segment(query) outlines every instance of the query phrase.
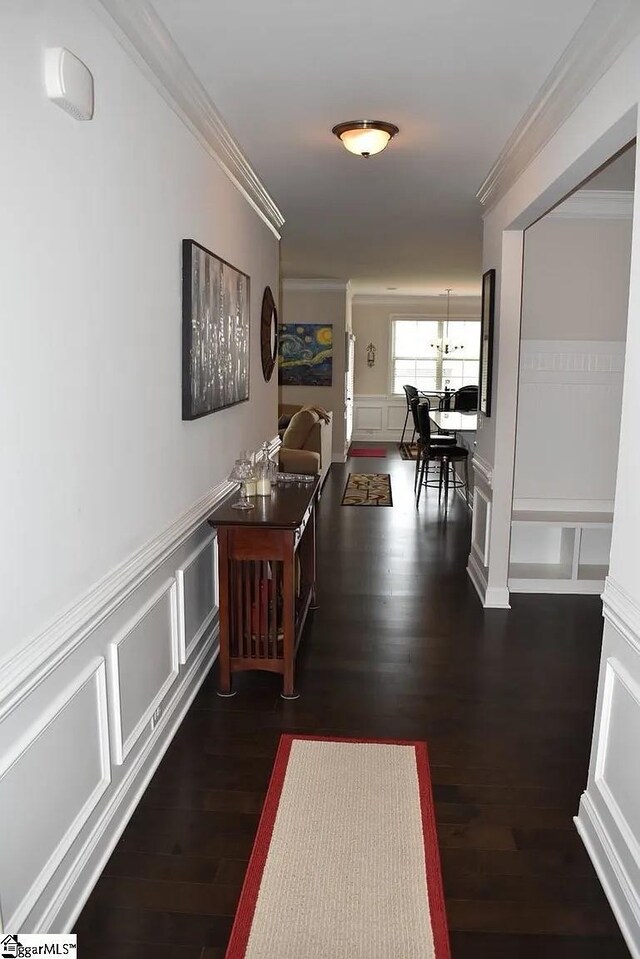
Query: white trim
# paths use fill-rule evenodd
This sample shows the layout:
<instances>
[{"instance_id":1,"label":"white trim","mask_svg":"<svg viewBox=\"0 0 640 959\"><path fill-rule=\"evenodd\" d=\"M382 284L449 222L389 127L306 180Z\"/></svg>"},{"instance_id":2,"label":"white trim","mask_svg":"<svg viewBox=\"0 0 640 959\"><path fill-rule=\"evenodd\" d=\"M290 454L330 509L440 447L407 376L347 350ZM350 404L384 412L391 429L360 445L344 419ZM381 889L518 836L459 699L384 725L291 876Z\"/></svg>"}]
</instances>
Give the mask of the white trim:
<instances>
[{"instance_id":1,"label":"white trim","mask_svg":"<svg viewBox=\"0 0 640 959\"><path fill-rule=\"evenodd\" d=\"M606 500L552 499L538 498L514 498L512 508L512 512L547 512L586 513L592 512L599 513L613 513L614 507L614 500Z\"/></svg>"},{"instance_id":2,"label":"white trim","mask_svg":"<svg viewBox=\"0 0 640 959\"><path fill-rule=\"evenodd\" d=\"M187 557L176 571L177 598L178 620L177 618L179 661L182 666L187 662L193 650L198 644L209 627L217 612L218 598L217 549L212 549L212 568L211 573L214 586L214 602L212 608L205 617L195 634L187 644L186 633L185 577L186 570L192 566L204 550L213 544L216 538L216 533L213 529L198 547Z\"/></svg>"},{"instance_id":3,"label":"white trim","mask_svg":"<svg viewBox=\"0 0 640 959\"><path fill-rule=\"evenodd\" d=\"M632 0L597 0L508 140L478 191L476 196L488 211L499 201L628 45L640 30L640 5Z\"/></svg>"},{"instance_id":4,"label":"white trim","mask_svg":"<svg viewBox=\"0 0 640 959\"><path fill-rule=\"evenodd\" d=\"M594 218L599 219L632 219L633 213L634 191L596 190L583 189L577 191L545 215L547 218L568 219Z\"/></svg>"},{"instance_id":5,"label":"white trim","mask_svg":"<svg viewBox=\"0 0 640 959\"><path fill-rule=\"evenodd\" d=\"M69 826L14 913L6 919L7 926L17 931L32 909L58 867L68 852L111 782L111 774L107 712L107 694L104 658L94 660L74 678L29 728L2 760L0 767L0 779L36 741L81 690L92 680L96 680L98 726L100 735L99 750L101 778Z\"/></svg>"},{"instance_id":6,"label":"white trim","mask_svg":"<svg viewBox=\"0 0 640 959\"><path fill-rule=\"evenodd\" d=\"M34 932L49 932L53 927L57 932L61 925L59 915L75 893L75 901L68 910L62 925L66 929L72 928L128 822L172 740L176 731L190 707L219 652L219 647L214 649L218 624L184 675L180 688L167 706L156 727L154 736L150 737L113 793L92 830L90 835L42 916ZM106 833L109 837L103 844L90 871L76 892L74 888L82 878L82 874ZM111 829L112 823L118 813L122 813L119 822ZM205 662L213 648L210 664Z\"/></svg>"},{"instance_id":7,"label":"white trim","mask_svg":"<svg viewBox=\"0 0 640 959\"><path fill-rule=\"evenodd\" d=\"M282 290L285 292L317 292L321 293L344 292L346 293L349 287L349 281L328 279L318 279L290 278L282 280Z\"/></svg>"},{"instance_id":8,"label":"white trim","mask_svg":"<svg viewBox=\"0 0 640 959\"><path fill-rule=\"evenodd\" d=\"M175 579L171 578L162 585L123 627L108 645L107 650L110 730L115 765L122 765L127 756L150 721L156 709L162 702L178 675L178 641L176 591L177 587ZM151 611L168 596L170 600L171 658L171 670L154 697L145 710L125 741L123 735L120 688L119 647Z\"/></svg>"},{"instance_id":9,"label":"white trim","mask_svg":"<svg viewBox=\"0 0 640 959\"><path fill-rule=\"evenodd\" d=\"M0 663L0 720L13 709L28 692L44 680L61 661L65 658L180 546L191 536L218 504L236 488L237 484L224 481L208 492L170 526L109 573L38 635L6 660Z\"/></svg>"},{"instance_id":10,"label":"white trim","mask_svg":"<svg viewBox=\"0 0 640 959\"><path fill-rule=\"evenodd\" d=\"M418 307L425 311L424 316L432 317L428 310L437 308L437 314L442 313L444 294L433 295L371 294L359 294L355 293L352 302L353 306L393 306L399 309L410 307ZM452 298L459 309L465 304L471 312L456 314L461 319L481 319L481 290L477 294L459 295L452 294Z\"/></svg>"},{"instance_id":11,"label":"white trim","mask_svg":"<svg viewBox=\"0 0 640 959\"><path fill-rule=\"evenodd\" d=\"M640 709L640 687L622 664L614 657L608 657L605 668L605 677L602 698L602 707L595 753L594 785L598 790L606 807L622 837L625 845L629 851L634 862L640 863L640 844L606 781L606 765L613 700L614 684L618 680ZM634 897L640 915L640 897L634 889Z\"/></svg>"},{"instance_id":12,"label":"white trim","mask_svg":"<svg viewBox=\"0 0 640 959\"><path fill-rule=\"evenodd\" d=\"M574 822L591 860L631 954L636 959L640 959L640 904L623 864L620 860L595 807L589 795L585 792L581 796L578 816L574 818Z\"/></svg>"},{"instance_id":13,"label":"white trim","mask_svg":"<svg viewBox=\"0 0 640 959\"><path fill-rule=\"evenodd\" d=\"M618 632L630 645L635 652L640 655L640 605L609 575L605 582L603 597L603 617L610 622Z\"/></svg>"},{"instance_id":14,"label":"white trim","mask_svg":"<svg viewBox=\"0 0 640 959\"><path fill-rule=\"evenodd\" d=\"M491 464L476 452L472 455L471 466L475 474L480 477L489 489L492 489L493 469L493 465Z\"/></svg>"},{"instance_id":15,"label":"white trim","mask_svg":"<svg viewBox=\"0 0 640 959\"><path fill-rule=\"evenodd\" d=\"M485 608L511 609L509 600L510 596L509 589L505 587L487 587L484 604Z\"/></svg>"},{"instance_id":16,"label":"white trim","mask_svg":"<svg viewBox=\"0 0 640 959\"><path fill-rule=\"evenodd\" d=\"M487 588L487 583L484 571L480 565L478 558L477 550L472 549L468 558L467 573L480 599L481 603L484 608Z\"/></svg>"},{"instance_id":17,"label":"white trim","mask_svg":"<svg viewBox=\"0 0 640 959\"><path fill-rule=\"evenodd\" d=\"M279 240L284 217L228 129L206 90L199 80L149 0L94 0L94 5L101 3L108 16L103 18L121 45L152 80L156 88L170 107L197 138Z\"/></svg>"},{"instance_id":18,"label":"white trim","mask_svg":"<svg viewBox=\"0 0 640 959\"><path fill-rule=\"evenodd\" d=\"M489 548L492 502L490 497L478 486L474 482L473 496L471 542L471 549L480 561L484 569L488 568L489 564ZM477 524L479 511L476 507L476 499L482 499L486 505L484 536L484 549L481 551L476 540Z\"/></svg>"}]
</instances>

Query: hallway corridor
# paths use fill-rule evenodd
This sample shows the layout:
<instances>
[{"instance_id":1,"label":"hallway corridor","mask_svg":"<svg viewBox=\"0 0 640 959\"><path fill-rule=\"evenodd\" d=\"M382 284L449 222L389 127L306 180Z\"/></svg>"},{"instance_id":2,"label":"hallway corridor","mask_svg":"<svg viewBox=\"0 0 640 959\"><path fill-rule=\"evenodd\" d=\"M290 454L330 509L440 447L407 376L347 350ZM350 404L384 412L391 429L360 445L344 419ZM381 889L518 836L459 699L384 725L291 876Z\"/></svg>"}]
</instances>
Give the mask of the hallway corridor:
<instances>
[{"instance_id":1,"label":"hallway corridor","mask_svg":"<svg viewBox=\"0 0 640 959\"><path fill-rule=\"evenodd\" d=\"M437 490L430 490L416 512L413 496L413 463L402 461L391 443L386 459L356 459L332 467L318 511L319 608L310 618L298 656L298 701L281 701L279 677L249 673L233 679L238 696L222 700L215 696L215 668L205 682L117 846L77 924L80 952L94 959L222 959L280 733L284 731L420 739L428 741L453 959L622 959L629 955L572 821L586 780L602 629L599 597L514 595L511 611L483 611L466 571L471 518L460 497L452 497L447 518L438 506ZM340 507L348 472L391 472L393 508Z\"/></svg>"}]
</instances>

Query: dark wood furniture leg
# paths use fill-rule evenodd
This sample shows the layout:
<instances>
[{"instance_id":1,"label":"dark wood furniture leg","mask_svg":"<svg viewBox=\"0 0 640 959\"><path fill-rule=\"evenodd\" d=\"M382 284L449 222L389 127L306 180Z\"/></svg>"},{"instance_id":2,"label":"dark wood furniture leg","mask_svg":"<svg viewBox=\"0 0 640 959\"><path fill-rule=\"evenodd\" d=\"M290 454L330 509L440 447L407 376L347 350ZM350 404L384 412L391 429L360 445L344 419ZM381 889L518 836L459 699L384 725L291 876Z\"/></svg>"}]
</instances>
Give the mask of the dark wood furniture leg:
<instances>
[{"instance_id":1,"label":"dark wood furniture leg","mask_svg":"<svg viewBox=\"0 0 640 959\"><path fill-rule=\"evenodd\" d=\"M219 635L220 648L219 655L219 677L218 696L229 697L235 695L231 688L230 653L230 643L231 627L230 618L231 614L230 605L231 595L229 587L229 536L227 528L223 528L218 531L219 598L219 622L220 626Z\"/></svg>"}]
</instances>

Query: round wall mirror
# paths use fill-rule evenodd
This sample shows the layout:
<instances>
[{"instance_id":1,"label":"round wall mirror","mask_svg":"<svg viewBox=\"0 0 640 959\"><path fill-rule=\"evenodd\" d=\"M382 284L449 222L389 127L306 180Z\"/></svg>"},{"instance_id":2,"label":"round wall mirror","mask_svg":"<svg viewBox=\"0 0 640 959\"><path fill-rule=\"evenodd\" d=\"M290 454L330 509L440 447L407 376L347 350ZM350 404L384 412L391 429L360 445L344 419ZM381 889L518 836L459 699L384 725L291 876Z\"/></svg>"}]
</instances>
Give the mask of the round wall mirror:
<instances>
[{"instance_id":1,"label":"round wall mirror","mask_svg":"<svg viewBox=\"0 0 640 959\"><path fill-rule=\"evenodd\" d=\"M263 374L266 382L270 381L276 363L278 346L278 314L271 289L268 285L264 291L261 314L261 355Z\"/></svg>"}]
</instances>

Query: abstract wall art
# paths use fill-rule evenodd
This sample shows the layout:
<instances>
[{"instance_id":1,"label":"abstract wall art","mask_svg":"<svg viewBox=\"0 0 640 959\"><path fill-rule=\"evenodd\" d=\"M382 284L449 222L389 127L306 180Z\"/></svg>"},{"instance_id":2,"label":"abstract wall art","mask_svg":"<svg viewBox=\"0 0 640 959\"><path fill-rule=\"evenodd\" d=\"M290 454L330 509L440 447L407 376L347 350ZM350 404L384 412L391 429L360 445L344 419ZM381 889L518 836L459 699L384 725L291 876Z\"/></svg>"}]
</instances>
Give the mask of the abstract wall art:
<instances>
[{"instance_id":1,"label":"abstract wall art","mask_svg":"<svg viewBox=\"0 0 640 959\"><path fill-rule=\"evenodd\" d=\"M279 331L279 354L278 358L279 380L280 385L332 386L333 340L333 324L281 324Z\"/></svg>"},{"instance_id":2,"label":"abstract wall art","mask_svg":"<svg viewBox=\"0 0 640 959\"><path fill-rule=\"evenodd\" d=\"M182 420L191 420L247 400L249 396L249 338L250 280L248 276L190 238L182 241L183 267L182 370Z\"/></svg>"}]
</instances>

